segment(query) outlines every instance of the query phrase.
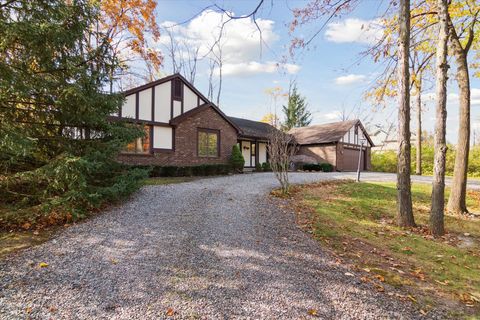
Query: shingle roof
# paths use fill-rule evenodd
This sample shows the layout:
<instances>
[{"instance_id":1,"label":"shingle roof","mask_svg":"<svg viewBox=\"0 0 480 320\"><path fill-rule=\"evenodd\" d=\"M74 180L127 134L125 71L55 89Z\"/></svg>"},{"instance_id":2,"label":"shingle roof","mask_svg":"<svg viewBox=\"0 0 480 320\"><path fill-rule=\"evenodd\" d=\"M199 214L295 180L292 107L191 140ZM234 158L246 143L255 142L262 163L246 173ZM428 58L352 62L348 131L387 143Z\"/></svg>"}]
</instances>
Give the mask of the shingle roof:
<instances>
[{"instance_id":1,"label":"shingle roof","mask_svg":"<svg viewBox=\"0 0 480 320\"><path fill-rule=\"evenodd\" d=\"M233 117L228 118L239 127L242 131L241 136L252 138L263 139L267 140L269 135L272 130L277 130L269 124L257 121L250 120L246 119Z\"/></svg>"},{"instance_id":2,"label":"shingle roof","mask_svg":"<svg viewBox=\"0 0 480 320\"><path fill-rule=\"evenodd\" d=\"M347 133L350 128L360 121L358 120L352 120L318 125L306 126L308 127L293 128L288 132L293 135L298 143L302 145L305 144L316 144L337 142L341 140L343 136Z\"/></svg>"}]
</instances>

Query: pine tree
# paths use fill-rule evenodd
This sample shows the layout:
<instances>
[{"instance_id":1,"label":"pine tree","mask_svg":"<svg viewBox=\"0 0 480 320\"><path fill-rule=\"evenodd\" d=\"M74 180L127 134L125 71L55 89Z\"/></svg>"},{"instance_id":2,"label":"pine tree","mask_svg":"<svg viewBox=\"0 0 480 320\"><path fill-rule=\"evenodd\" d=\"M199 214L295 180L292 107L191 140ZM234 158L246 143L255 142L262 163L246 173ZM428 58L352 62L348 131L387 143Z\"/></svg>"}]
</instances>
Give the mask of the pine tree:
<instances>
[{"instance_id":1,"label":"pine tree","mask_svg":"<svg viewBox=\"0 0 480 320\"><path fill-rule=\"evenodd\" d=\"M108 83L109 71L118 65L112 54L112 48L105 35L95 29L100 9L90 0L49 0L27 1L19 0L1 3L0 18L0 101L0 166L3 177L0 181L0 199L18 206L24 205L48 207L63 207L63 211L78 215L107 201L114 200L134 190L139 184L139 178L144 175L143 171L129 171L115 161L115 157L124 145L142 134L138 128L124 123L108 121L108 116L119 108L123 100L122 96L105 93L103 89Z\"/></svg>"},{"instance_id":2,"label":"pine tree","mask_svg":"<svg viewBox=\"0 0 480 320\"><path fill-rule=\"evenodd\" d=\"M305 98L299 94L297 88L296 83L292 83L290 91L288 97L288 104L282 108L285 115L285 121L283 125L283 130L287 131L295 127L300 127L307 126L311 123L312 119L310 111L307 110L308 105Z\"/></svg>"}]
</instances>

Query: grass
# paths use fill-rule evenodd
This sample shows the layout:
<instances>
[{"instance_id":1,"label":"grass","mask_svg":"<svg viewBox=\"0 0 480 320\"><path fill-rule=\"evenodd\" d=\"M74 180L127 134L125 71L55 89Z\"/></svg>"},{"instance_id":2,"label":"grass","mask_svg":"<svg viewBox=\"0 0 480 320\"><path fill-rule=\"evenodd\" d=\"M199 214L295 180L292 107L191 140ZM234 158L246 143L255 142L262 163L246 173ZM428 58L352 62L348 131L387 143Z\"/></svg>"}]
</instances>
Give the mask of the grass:
<instances>
[{"instance_id":1,"label":"grass","mask_svg":"<svg viewBox=\"0 0 480 320\"><path fill-rule=\"evenodd\" d=\"M144 185L162 185L180 183L192 181L199 179L199 177L156 177L154 178L148 178L143 181Z\"/></svg>"},{"instance_id":2,"label":"grass","mask_svg":"<svg viewBox=\"0 0 480 320\"><path fill-rule=\"evenodd\" d=\"M446 215L445 222L448 233L443 238L435 239L429 235L427 226L430 202L431 186L426 184L413 184L412 191L415 218L419 227L409 230L400 229L395 224L396 200L396 186L391 183L356 183L343 181L293 187L292 196L295 201L291 201L297 212L298 222L329 247L342 259L348 260L359 270L363 269L368 275L361 280L374 283L379 290L383 290L382 282L405 289L408 293L405 297L420 304L425 312L435 305L434 301L450 304L460 313L451 316L480 314L480 218L465 217ZM468 206L471 211L480 212L480 191L468 191Z\"/></svg>"}]
</instances>

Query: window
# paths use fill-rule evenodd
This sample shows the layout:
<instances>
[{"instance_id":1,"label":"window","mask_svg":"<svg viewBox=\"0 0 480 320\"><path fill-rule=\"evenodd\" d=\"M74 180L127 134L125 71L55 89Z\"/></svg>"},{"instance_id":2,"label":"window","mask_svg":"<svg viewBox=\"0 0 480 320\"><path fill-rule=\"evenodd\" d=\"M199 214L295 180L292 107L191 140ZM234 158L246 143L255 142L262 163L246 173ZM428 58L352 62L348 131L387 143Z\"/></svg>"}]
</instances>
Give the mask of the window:
<instances>
[{"instance_id":1,"label":"window","mask_svg":"<svg viewBox=\"0 0 480 320\"><path fill-rule=\"evenodd\" d=\"M173 80L173 98L176 99L181 99L182 97L182 86L183 84L181 80L177 79Z\"/></svg>"},{"instance_id":2,"label":"window","mask_svg":"<svg viewBox=\"0 0 480 320\"><path fill-rule=\"evenodd\" d=\"M219 157L219 132L214 130L198 129L198 156L203 157Z\"/></svg>"},{"instance_id":3,"label":"window","mask_svg":"<svg viewBox=\"0 0 480 320\"><path fill-rule=\"evenodd\" d=\"M146 154L150 153L150 143L151 145L150 136L150 126L144 126L145 136L143 137L138 138L127 145L123 151L124 153L141 154Z\"/></svg>"}]
</instances>

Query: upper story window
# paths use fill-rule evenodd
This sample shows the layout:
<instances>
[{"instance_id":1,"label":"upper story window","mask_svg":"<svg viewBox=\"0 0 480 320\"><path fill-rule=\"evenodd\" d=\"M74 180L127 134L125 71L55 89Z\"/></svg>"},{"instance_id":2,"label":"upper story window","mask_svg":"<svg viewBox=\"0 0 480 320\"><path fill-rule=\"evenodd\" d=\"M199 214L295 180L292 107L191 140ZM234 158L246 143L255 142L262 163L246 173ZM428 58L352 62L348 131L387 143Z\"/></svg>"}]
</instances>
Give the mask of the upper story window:
<instances>
[{"instance_id":1,"label":"upper story window","mask_svg":"<svg viewBox=\"0 0 480 320\"><path fill-rule=\"evenodd\" d=\"M151 143L150 132L150 126L144 126L145 136L136 139L130 143L124 148L123 153L138 154L149 154L150 152Z\"/></svg>"},{"instance_id":2,"label":"upper story window","mask_svg":"<svg viewBox=\"0 0 480 320\"><path fill-rule=\"evenodd\" d=\"M182 97L182 89L183 84L181 80L180 79L176 79L172 81L173 89L173 98L176 99L181 99Z\"/></svg>"},{"instance_id":3,"label":"upper story window","mask_svg":"<svg viewBox=\"0 0 480 320\"><path fill-rule=\"evenodd\" d=\"M219 157L219 132L216 130L198 129L198 156L203 157Z\"/></svg>"}]
</instances>

